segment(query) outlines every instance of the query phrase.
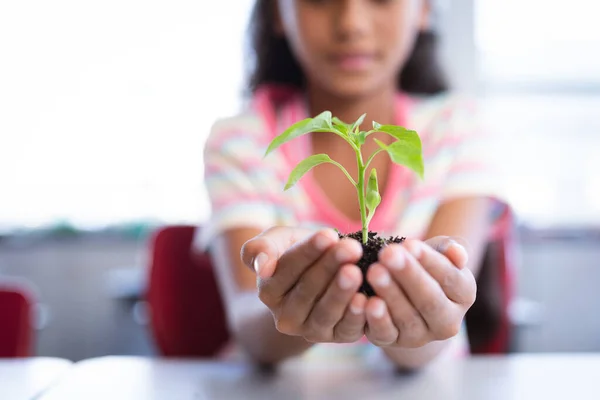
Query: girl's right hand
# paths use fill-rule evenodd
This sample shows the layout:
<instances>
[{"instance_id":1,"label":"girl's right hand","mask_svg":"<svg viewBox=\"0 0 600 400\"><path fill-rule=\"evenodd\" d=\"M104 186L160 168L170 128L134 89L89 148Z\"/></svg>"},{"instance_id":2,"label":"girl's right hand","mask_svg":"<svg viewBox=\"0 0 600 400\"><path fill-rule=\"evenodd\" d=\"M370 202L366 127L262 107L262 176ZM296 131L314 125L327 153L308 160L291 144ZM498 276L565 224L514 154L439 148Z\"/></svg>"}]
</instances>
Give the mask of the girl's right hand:
<instances>
[{"instance_id":1,"label":"girl's right hand","mask_svg":"<svg viewBox=\"0 0 600 400\"><path fill-rule=\"evenodd\" d=\"M364 335L366 298L364 294L356 293L362 282L362 273L355 264L362 256L362 246L357 241L350 239L340 240L333 230L324 230L316 232L303 229L286 227L275 227L265 231L244 244L241 254L243 262L257 273L258 297L272 312L277 330L288 335L304 337L307 341L316 343L328 342L347 343L356 341Z\"/></svg>"}]
</instances>

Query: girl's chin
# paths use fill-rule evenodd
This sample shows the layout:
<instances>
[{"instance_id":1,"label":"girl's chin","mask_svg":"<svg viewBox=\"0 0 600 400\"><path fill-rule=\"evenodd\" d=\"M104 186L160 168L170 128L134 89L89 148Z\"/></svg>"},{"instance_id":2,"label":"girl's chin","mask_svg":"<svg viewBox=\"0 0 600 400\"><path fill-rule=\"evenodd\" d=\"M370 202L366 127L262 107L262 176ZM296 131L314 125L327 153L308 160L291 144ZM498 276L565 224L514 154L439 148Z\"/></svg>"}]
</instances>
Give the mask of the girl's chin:
<instances>
[{"instance_id":1,"label":"girl's chin","mask_svg":"<svg viewBox=\"0 0 600 400\"><path fill-rule=\"evenodd\" d=\"M364 97L375 94L382 89L382 85L381 81L372 79L373 75L366 77L361 77L353 76L355 77L339 76L323 83L327 86L327 91L339 97L350 98Z\"/></svg>"}]
</instances>

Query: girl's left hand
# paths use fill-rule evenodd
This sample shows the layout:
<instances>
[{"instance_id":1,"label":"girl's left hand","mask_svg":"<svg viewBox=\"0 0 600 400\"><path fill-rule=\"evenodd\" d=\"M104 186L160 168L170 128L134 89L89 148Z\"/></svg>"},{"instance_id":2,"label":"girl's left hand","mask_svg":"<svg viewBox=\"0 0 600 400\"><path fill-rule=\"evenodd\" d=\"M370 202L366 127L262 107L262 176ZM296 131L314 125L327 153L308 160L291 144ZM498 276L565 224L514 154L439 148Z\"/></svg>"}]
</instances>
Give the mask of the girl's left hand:
<instances>
[{"instance_id":1,"label":"girl's left hand","mask_svg":"<svg viewBox=\"0 0 600 400\"><path fill-rule=\"evenodd\" d=\"M369 299L365 309L367 321L366 337L375 345L408 348L422 347L432 341L448 339L458 334L464 317L467 311L474 303L476 296L476 282L472 273L466 266L468 257L465 248L447 237L436 237L426 241L408 240L401 245L395 244L387 246L379 253L379 261L370 267L367 274L367 279L377 294Z\"/></svg>"}]
</instances>

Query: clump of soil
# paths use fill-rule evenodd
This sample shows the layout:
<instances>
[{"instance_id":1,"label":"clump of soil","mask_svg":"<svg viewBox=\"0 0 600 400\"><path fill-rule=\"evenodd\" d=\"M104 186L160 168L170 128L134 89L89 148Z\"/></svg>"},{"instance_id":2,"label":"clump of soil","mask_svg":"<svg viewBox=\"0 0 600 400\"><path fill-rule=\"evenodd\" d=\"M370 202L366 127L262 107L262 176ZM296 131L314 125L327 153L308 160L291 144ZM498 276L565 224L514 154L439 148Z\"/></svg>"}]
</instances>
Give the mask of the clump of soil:
<instances>
[{"instance_id":1,"label":"clump of soil","mask_svg":"<svg viewBox=\"0 0 600 400\"><path fill-rule=\"evenodd\" d=\"M391 236L385 238L377 236L377 232L368 231L368 240L366 244L362 244L362 231L357 231L357 232L346 234L337 233L340 238L349 238L357 240L362 245L363 251L363 255L356 265L361 269L363 276L363 282L359 290L368 297L375 295L375 293L373 289L366 279L366 274L369 267L378 260L379 251L386 245L394 243L401 243L406 239L405 237Z\"/></svg>"}]
</instances>

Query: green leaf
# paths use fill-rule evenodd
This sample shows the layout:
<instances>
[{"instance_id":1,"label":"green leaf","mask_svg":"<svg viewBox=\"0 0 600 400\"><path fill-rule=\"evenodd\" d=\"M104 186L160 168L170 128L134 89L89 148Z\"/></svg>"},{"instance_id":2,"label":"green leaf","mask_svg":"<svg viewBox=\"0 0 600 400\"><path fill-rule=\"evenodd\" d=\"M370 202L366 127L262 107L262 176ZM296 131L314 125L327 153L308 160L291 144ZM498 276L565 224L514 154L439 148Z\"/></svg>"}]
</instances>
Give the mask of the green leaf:
<instances>
[{"instance_id":1,"label":"green leaf","mask_svg":"<svg viewBox=\"0 0 600 400\"><path fill-rule=\"evenodd\" d=\"M365 143L366 137L368 132L364 131L362 131L358 133L356 137L356 140L359 146L361 146Z\"/></svg>"},{"instance_id":2,"label":"green leaf","mask_svg":"<svg viewBox=\"0 0 600 400\"><path fill-rule=\"evenodd\" d=\"M378 182L376 170L374 167L371 171L368 182L367 186L367 190L370 191L378 192Z\"/></svg>"},{"instance_id":3,"label":"green leaf","mask_svg":"<svg viewBox=\"0 0 600 400\"><path fill-rule=\"evenodd\" d=\"M422 144L419 136L416 131L407 129L403 127L392 125L383 125L373 122L373 127L375 131L387 133L397 140L388 146L378 141L379 146L386 150L394 163L406 166L414 171L423 179L424 175L424 168L422 154Z\"/></svg>"},{"instance_id":4,"label":"green leaf","mask_svg":"<svg viewBox=\"0 0 600 400\"><path fill-rule=\"evenodd\" d=\"M372 215L381 201L381 197L378 190L378 183L376 171L374 168L371 171L367 186L366 205Z\"/></svg>"},{"instance_id":5,"label":"green leaf","mask_svg":"<svg viewBox=\"0 0 600 400\"><path fill-rule=\"evenodd\" d=\"M356 129L360 127L360 126L363 122L366 116L366 112L365 114L362 114L352 125L350 129L351 132L354 132Z\"/></svg>"},{"instance_id":6,"label":"green leaf","mask_svg":"<svg viewBox=\"0 0 600 400\"><path fill-rule=\"evenodd\" d=\"M403 127L392 125L381 125L374 122L373 126L377 131L386 133L390 135L398 140L409 143L414 146L418 147L419 151L421 151L421 141L419 136L416 131L407 129Z\"/></svg>"},{"instance_id":7,"label":"green leaf","mask_svg":"<svg viewBox=\"0 0 600 400\"><path fill-rule=\"evenodd\" d=\"M349 132L349 130L348 125L336 117L333 117L332 121L333 125L333 127L343 134L344 136L348 136Z\"/></svg>"},{"instance_id":8,"label":"green leaf","mask_svg":"<svg viewBox=\"0 0 600 400\"><path fill-rule=\"evenodd\" d=\"M337 117L332 117L332 122L334 126L343 126L347 127L349 125Z\"/></svg>"},{"instance_id":9,"label":"green leaf","mask_svg":"<svg viewBox=\"0 0 600 400\"><path fill-rule=\"evenodd\" d=\"M284 190L287 190L296 184L302 177L306 173L316 166L325 163L331 163L336 164L328 155L324 154L317 154L308 157L299 163L292 171L285 186Z\"/></svg>"},{"instance_id":10,"label":"green leaf","mask_svg":"<svg viewBox=\"0 0 600 400\"><path fill-rule=\"evenodd\" d=\"M325 111L314 118L307 118L292 125L281 134L274 138L267 148L265 155L266 156L274 150L281 146L281 145L302 135L313 132L333 132L332 119L332 115L330 111Z\"/></svg>"},{"instance_id":11,"label":"green leaf","mask_svg":"<svg viewBox=\"0 0 600 400\"><path fill-rule=\"evenodd\" d=\"M376 143L387 152L394 163L405 166L417 173L422 180L424 177L424 165L420 141L416 143L410 140L405 141L403 140L398 140L389 145L389 146L375 138Z\"/></svg>"}]
</instances>

